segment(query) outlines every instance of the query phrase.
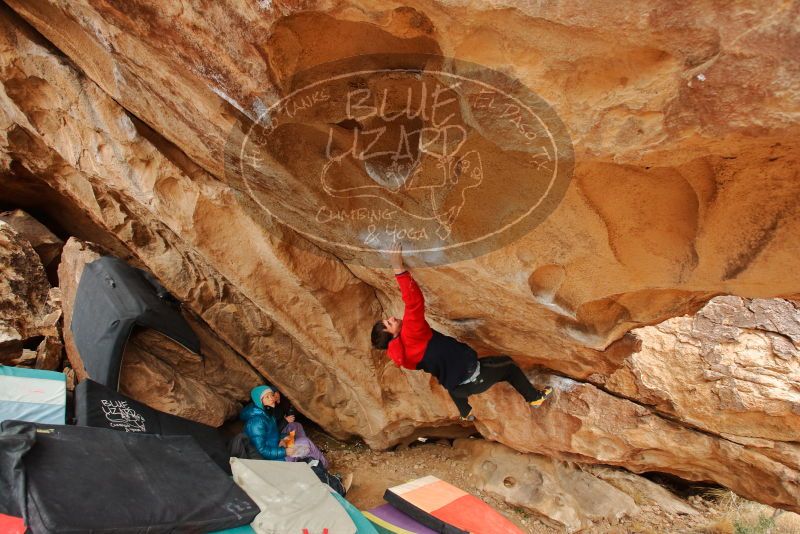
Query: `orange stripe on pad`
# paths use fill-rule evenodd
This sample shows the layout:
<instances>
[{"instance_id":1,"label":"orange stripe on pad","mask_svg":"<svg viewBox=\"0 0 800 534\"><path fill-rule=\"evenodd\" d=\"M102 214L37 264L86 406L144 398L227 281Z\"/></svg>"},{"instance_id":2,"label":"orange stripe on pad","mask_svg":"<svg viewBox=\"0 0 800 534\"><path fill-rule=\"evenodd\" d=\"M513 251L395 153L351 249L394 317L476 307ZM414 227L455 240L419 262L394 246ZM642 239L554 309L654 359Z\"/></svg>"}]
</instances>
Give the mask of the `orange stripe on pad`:
<instances>
[{"instance_id":1,"label":"orange stripe on pad","mask_svg":"<svg viewBox=\"0 0 800 534\"><path fill-rule=\"evenodd\" d=\"M525 534L522 530L509 520L483 501L472 495L468 494L430 513L435 517L451 525L474 534Z\"/></svg>"},{"instance_id":2,"label":"orange stripe on pad","mask_svg":"<svg viewBox=\"0 0 800 534\"><path fill-rule=\"evenodd\" d=\"M391 490L399 495L405 500L426 512L430 513L451 503L459 499L470 495L464 491L443 481L434 478L434 480L418 487L404 491L398 492L396 487Z\"/></svg>"}]
</instances>

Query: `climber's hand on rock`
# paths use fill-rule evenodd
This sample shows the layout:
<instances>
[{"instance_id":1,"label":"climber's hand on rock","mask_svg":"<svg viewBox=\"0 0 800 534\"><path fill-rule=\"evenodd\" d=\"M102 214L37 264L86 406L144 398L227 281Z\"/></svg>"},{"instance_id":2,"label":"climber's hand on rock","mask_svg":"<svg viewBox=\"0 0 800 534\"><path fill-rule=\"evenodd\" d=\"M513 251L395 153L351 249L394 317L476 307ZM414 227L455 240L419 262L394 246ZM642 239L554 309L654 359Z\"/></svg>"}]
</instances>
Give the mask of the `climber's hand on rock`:
<instances>
[{"instance_id":1,"label":"climber's hand on rock","mask_svg":"<svg viewBox=\"0 0 800 534\"><path fill-rule=\"evenodd\" d=\"M391 248L390 257L391 266L395 273L395 274L399 274L403 272L405 268L402 255L402 245L400 242L396 242Z\"/></svg>"}]
</instances>

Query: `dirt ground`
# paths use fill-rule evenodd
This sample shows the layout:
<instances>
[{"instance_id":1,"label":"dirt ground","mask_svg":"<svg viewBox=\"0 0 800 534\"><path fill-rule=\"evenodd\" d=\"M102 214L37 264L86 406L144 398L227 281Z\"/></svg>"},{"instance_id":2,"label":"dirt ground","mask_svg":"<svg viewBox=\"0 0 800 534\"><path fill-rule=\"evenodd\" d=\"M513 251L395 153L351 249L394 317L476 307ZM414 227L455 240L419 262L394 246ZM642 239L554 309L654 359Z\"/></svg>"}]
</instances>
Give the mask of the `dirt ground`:
<instances>
[{"instance_id":1,"label":"dirt ground","mask_svg":"<svg viewBox=\"0 0 800 534\"><path fill-rule=\"evenodd\" d=\"M383 495L386 488L428 475L433 475L479 497L515 523L524 531L533 534L561 534L564 530L527 510L504 502L500 499L476 488L463 460L448 440L442 440L414 443L410 447L384 452L372 451L361 442L347 443L340 442L314 428L307 428L309 435L324 453L331 463L331 471L338 474L354 473L353 484L347 496L348 500L362 511L384 504ZM583 531L604 534L651 534L674 533L745 534L781 534L800 533L800 516L792 513L775 513L774 509L744 500L723 489L687 486L680 489L683 497L700 512L697 516L668 515L656 506L640 505L641 512L633 517L624 518L617 524L599 524Z\"/></svg>"}]
</instances>

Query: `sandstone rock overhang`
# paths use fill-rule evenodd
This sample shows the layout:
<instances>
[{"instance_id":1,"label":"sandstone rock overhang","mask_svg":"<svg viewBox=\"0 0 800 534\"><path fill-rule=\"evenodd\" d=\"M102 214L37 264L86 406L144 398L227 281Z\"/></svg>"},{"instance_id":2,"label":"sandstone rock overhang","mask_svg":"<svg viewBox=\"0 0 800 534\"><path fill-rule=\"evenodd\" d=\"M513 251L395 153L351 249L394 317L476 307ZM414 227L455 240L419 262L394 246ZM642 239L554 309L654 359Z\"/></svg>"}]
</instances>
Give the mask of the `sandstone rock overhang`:
<instances>
[{"instance_id":1,"label":"sandstone rock overhang","mask_svg":"<svg viewBox=\"0 0 800 534\"><path fill-rule=\"evenodd\" d=\"M558 209L534 231L501 250L473 260L418 272L435 327L473 344L484 353L509 353L524 366L543 366L557 373L542 377L560 387L556 403L534 416L521 410L511 392L500 385L478 399L479 431L519 450L534 450L583 462L622 465L634 471L667 471L691 480L715 480L753 499L798 510L796 436L731 436L726 425L700 424L667 398L675 390L635 380L649 360L623 335L632 329L698 310L712 296L723 293L752 297L790 297L800 293L794 266L798 255L798 101L800 78L792 13L757 2L726 9L658 2L644 12L598 3L564 6L524 4L514 9L455 7L429 1L415 8L338 2L312 10L216 2L202 10L186 1L153 4L8 0L0 12L0 181L10 197L37 204L73 235L99 242L122 257L135 259L160 279L238 359L278 385L303 412L338 437L361 435L372 447L388 447L422 428L452 426L457 415L443 390L418 373L397 370L369 347L366 332L382 313L397 313L400 305L391 277L384 271L350 265L275 222L224 171L225 139L240 117L257 111L265 94L280 98L291 75L304 67L355 54L386 51L442 52L509 72L550 103L567 126L575 146L575 175ZM290 205L299 178L276 168L282 201Z\"/></svg>"}]
</instances>

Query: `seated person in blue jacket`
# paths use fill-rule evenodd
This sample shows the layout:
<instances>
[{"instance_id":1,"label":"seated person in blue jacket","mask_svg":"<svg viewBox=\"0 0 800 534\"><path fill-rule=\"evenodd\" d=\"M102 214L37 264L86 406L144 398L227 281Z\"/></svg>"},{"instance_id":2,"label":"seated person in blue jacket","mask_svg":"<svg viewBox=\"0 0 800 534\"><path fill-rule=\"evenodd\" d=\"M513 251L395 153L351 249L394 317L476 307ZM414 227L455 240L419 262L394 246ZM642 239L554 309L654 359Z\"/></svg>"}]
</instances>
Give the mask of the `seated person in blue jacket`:
<instances>
[{"instance_id":1,"label":"seated person in blue jacket","mask_svg":"<svg viewBox=\"0 0 800 534\"><path fill-rule=\"evenodd\" d=\"M316 460L324 468L328 469L328 462L322 453L306 435L302 425L295 421L295 415L285 409L287 402L281 402L279 393L269 386L264 385L255 387L251 392L253 403L246 406L241 413L240 418L245 421L245 431L252 445L264 459L275 460L295 461ZM288 447L289 435L294 431L294 444ZM278 421L276 417L280 417L283 421Z\"/></svg>"},{"instance_id":2,"label":"seated person in blue jacket","mask_svg":"<svg viewBox=\"0 0 800 534\"><path fill-rule=\"evenodd\" d=\"M275 417L275 409L280 401L280 394L270 386L262 385L251 389L252 403L247 405L241 412L240 417L245 423L244 431L249 441L249 456L254 457L256 452L261 458L269 460L301 461L308 463L320 480L326 483L343 496L352 479L352 475L347 475L344 486L340 478L327 472L328 462L322 453L307 436L301 424L295 421L294 413L281 411L280 416L286 423L281 430ZM289 444L291 431L294 432L294 444Z\"/></svg>"}]
</instances>

